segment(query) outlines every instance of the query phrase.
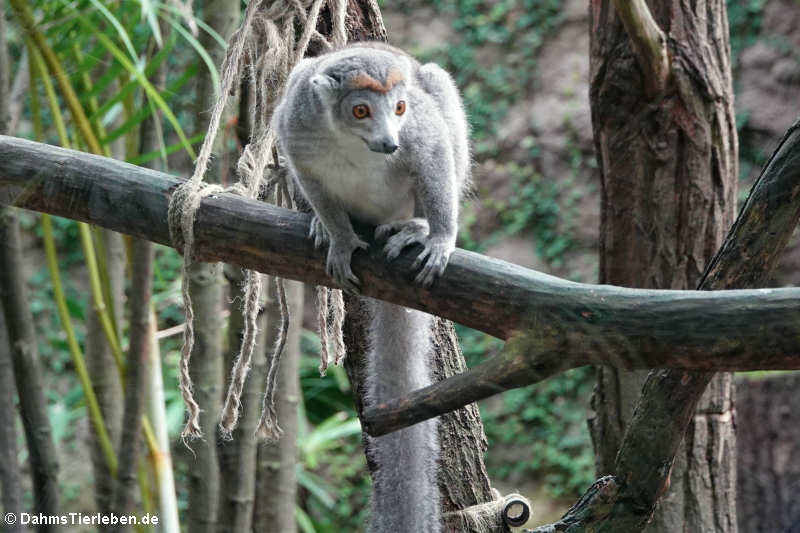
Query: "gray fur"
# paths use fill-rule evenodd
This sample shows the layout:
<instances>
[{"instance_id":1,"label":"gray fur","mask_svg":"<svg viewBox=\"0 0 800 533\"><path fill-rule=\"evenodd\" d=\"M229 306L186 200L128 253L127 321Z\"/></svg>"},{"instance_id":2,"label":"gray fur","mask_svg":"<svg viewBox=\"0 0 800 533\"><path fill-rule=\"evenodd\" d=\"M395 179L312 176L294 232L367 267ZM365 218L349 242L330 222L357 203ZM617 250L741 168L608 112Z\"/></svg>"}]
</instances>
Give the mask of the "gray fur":
<instances>
[{"instance_id":1,"label":"gray fur","mask_svg":"<svg viewBox=\"0 0 800 533\"><path fill-rule=\"evenodd\" d=\"M357 291L360 282L349 267L354 250L368 246L352 231L351 218L377 227L375 237L386 240L384 251L391 261L406 247L418 243L424 247L412 267L418 270L416 281L427 287L443 272L456 243L459 202L468 180L469 161L468 128L459 93L449 75L435 64L421 65L405 52L381 43L361 43L317 57L301 61L290 74L282 100L272 120L293 177L315 214L309 233L316 246L328 245L326 272L345 290ZM378 466L373 479L373 517L369 530L378 533L441 532L436 466L439 452L435 419L372 441L372 456ZM371 299L372 315L367 382L367 402L370 406L427 385L431 382L429 367L431 315ZM353 87L367 75L384 86L381 90ZM358 119L353 115L355 105L369 105L370 118ZM405 112L399 115L395 112L399 101L405 102ZM388 89L391 78L403 78Z\"/></svg>"}]
</instances>

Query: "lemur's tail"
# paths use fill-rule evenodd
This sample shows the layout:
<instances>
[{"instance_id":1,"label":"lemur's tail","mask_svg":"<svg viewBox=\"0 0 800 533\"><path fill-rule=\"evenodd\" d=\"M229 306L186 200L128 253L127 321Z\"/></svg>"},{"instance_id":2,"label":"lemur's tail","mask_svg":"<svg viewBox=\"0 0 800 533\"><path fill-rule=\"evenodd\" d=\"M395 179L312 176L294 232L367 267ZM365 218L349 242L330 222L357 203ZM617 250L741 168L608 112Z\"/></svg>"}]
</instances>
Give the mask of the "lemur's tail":
<instances>
[{"instance_id":1,"label":"lemur's tail","mask_svg":"<svg viewBox=\"0 0 800 533\"><path fill-rule=\"evenodd\" d=\"M373 475L373 489L370 533L439 533L441 529L441 517L437 476L439 449L436 418L384 436L370 439L370 458L377 467ZM369 300L372 319L369 337L370 342L367 401L369 405L397 397L430 384L431 332L432 317L428 314L377 300Z\"/></svg>"}]
</instances>

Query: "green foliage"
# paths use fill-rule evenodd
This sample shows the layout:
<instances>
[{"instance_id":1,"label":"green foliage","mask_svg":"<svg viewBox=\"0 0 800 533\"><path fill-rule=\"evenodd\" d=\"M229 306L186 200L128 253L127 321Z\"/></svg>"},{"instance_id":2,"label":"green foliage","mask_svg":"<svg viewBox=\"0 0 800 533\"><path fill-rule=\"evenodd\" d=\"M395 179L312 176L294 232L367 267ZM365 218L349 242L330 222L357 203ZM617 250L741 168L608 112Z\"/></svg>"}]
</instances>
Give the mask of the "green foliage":
<instances>
[{"instance_id":1,"label":"green foliage","mask_svg":"<svg viewBox=\"0 0 800 533\"><path fill-rule=\"evenodd\" d=\"M299 525L302 531L324 533L359 530L366 518L369 494L369 482L360 438L361 430L353 405L349 382L342 367L330 366L326 378L320 378L318 367L320 345L318 336L304 329L301 339L301 353L300 378L303 397L298 438L300 457L297 472L301 504L297 511Z\"/></svg>"},{"instance_id":2,"label":"green foliage","mask_svg":"<svg viewBox=\"0 0 800 533\"><path fill-rule=\"evenodd\" d=\"M561 2L554 0L501 0L493 3L480 0L435 0L434 5L441 15L453 18L453 28L459 37L458 41L433 51L423 51L419 54L422 59L436 61L453 73L462 91L472 127L476 154L480 155L493 150L492 135L511 106L532 82L536 64L535 56L547 32L559 23L561 12ZM479 60L479 54L491 54L503 59L489 66Z\"/></svg>"},{"instance_id":3,"label":"green foliage","mask_svg":"<svg viewBox=\"0 0 800 533\"><path fill-rule=\"evenodd\" d=\"M490 477L512 483L533 479L541 481L554 497L578 497L595 478L593 453L586 423L588 401L594 381L594 372L589 366L560 374L537 385L505 392L494 400L480 402L481 414L489 444L489 451L486 459ZM502 349L502 341L472 329L456 325L459 341L469 366L473 367Z\"/></svg>"},{"instance_id":4,"label":"green foliage","mask_svg":"<svg viewBox=\"0 0 800 533\"><path fill-rule=\"evenodd\" d=\"M735 61L742 49L755 43L761 30L763 13L766 0L727 0L727 5L731 44L732 55Z\"/></svg>"},{"instance_id":5,"label":"green foliage","mask_svg":"<svg viewBox=\"0 0 800 533\"><path fill-rule=\"evenodd\" d=\"M489 475L508 480L518 480L533 477L541 480L555 497L578 497L595 478L594 459L586 422L588 400L594 381L593 371L589 366L566 372L537 385L504 393L502 397L502 409L481 408L490 448L506 450L506 453L488 454Z\"/></svg>"}]
</instances>

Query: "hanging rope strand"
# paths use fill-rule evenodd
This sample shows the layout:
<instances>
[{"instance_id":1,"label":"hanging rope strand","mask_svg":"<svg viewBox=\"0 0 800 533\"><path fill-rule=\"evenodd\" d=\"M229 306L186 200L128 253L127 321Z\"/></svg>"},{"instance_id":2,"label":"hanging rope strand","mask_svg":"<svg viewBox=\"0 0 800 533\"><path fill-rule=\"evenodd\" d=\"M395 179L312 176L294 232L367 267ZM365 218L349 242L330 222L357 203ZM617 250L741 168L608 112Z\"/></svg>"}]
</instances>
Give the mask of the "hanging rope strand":
<instances>
[{"instance_id":1,"label":"hanging rope strand","mask_svg":"<svg viewBox=\"0 0 800 533\"><path fill-rule=\"evenodd\" d=\"M204 197L224 191L220 185L208 185L203 182L227 100L243 67L254 86L254 103L251 108L252 139L243 151L237 166L240 182L226 190L255 199L262 193L268 198L274 193L276 204L292 208L286 171L281 165L275 146L275 138L269 127L269 121L280 91L293 65L304 57L311 42L317 42L326 50L346 44L346 0L327 0L332 14L332 45L315 29L320 11L326 0L276 0L265 6L264 0L250 0L241 26L232 36L223 62L219 96L213 106L207 134L198 156L192 177L177 189L170 200L169 217L171 240L184 255L182 291L186 319L179 368L179 384L188 415L182 435L183 439L203 436L199 421L200 408L194 399L189 364L194 343L194 313L189 288L189 267L193 260L194 238L193 228L197 210ZM220 428L224 437L229 437L236 426L241 408L241 395L250 369L258 331L257 321L262 285L261 273L246 270L244 289L244 324L243 339L231 372L231 379L220 420ZM275 394L277 371L288 331L289 313L283 281L276 278L277 301L281 312L281 322L273 352L269 358L261 419L257 431L259 435L271 440L279 438L281 431L276 421ZM331 337L336 347L336 363L344 352L339 314L334 311L333 332L329 330L327 316L321 329L324 345ZM302 28L299 40L295 35L296 27ZM324 308L327 315L327 297Z\"/></svg>"}]
</instances>

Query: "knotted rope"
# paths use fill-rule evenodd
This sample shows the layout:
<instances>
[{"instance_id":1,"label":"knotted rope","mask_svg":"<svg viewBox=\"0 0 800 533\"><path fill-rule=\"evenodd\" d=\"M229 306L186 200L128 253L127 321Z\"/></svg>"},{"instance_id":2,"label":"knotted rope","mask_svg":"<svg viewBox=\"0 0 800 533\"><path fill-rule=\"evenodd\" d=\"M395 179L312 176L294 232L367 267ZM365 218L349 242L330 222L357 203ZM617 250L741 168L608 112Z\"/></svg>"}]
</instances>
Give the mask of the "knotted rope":
<instances>
[{"instance_id":1,"label":"knotted rope","mask_svg":"<svg viewBox=\"0 0 800 533\"><path fill-rule=\"evenodd\" d=\"M199 421L200 409L193 396L193 386L189 371L189 363L194 342L194 313L189 288L188 268L194 259L194 224L197 210L205 197L222 192L232 192L251 198L274 198L276 204L292 207L292 197L285 167L281 163L269 122L281 89L292 67L306 54L309 45L313 40L326 49L346 45L346 0L327 0L332 16L333 26L331 43L315 29L321 8L325 0L274 0L265 8L266 0L250 0L241 27L232 35L222 67L219 95L213 107L207 134L198 156L192 177L175 190L171 198L169 208L170 236L175 247L183 252L182 293L186 319L179 368L179 385L189 415L181 438L195 438L203 436ZM203 182L226 103L243 66L254 85L255 101L251 108L252 140L245 148L238 162L239 183L227 189ZM249 270L245 274L243 307L244 329L240 351L235 360L220 422L220 429L224 437L229 437L237 423L241 406L241 394L250 368L257 335L257 320L262 283L261 273ZM277 423L274 398L278 365L285 344L289 318L283 281L276 278L278 300L281 311L281 322L274 349L269 361L261 418L257 430L258 435L269 440L277 440L282 432ZM345 348L341 339L341 318L334 312L334 327L339 324L339 334L335 336L336 362L340 361ZM303 28L299 40L294 32L297 27Z\"/></svg>"}]
</instances>

